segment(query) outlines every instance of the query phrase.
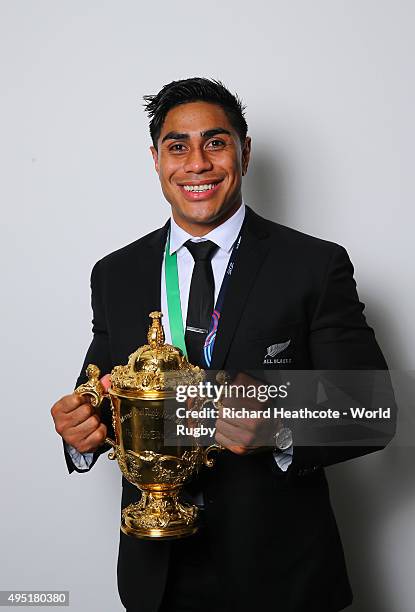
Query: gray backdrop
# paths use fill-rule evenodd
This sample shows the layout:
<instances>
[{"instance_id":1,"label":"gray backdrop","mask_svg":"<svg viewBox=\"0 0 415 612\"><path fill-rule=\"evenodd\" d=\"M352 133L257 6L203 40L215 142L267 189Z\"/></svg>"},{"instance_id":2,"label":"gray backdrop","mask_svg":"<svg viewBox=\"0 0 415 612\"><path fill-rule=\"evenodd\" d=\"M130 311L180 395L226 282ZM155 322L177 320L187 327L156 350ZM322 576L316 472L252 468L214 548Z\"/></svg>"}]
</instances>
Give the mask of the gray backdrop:
<instances>
[{"instance_id":1,"label":"gray backdrop","mask_svg":"<svg viewBox=\"0 0 415 612\"><path fill-rule=\"evenodd\" d=\"M261 214L301 230L345 245L355 266L360 297L367 305L366 312L392 369L415 370L413 313L415 309L412 164L414 136L413 30L414 3L402 1L348 0L225 2L193 3L79 0L2 0L0 4L1 110L2 296L1 305L2 360L1 509L0 589L70 589L72 608L78 612L122 610L116 590L116 559L118 542L120 478L117 466L102 457L91 474L68 476L50 414L51 403L72 389L90 339L89 274L95 260L161 225L168 215L149 152L150 138L141 98L174 79L198 75L219 78L244 98L253 148L251 167L244 183L245 200ZM355 596L352 612L411 612L415 595L415 507L414 448L394 445L384 452L329 469L333 501L342 535Z\"/></svg>"}]
</instances>

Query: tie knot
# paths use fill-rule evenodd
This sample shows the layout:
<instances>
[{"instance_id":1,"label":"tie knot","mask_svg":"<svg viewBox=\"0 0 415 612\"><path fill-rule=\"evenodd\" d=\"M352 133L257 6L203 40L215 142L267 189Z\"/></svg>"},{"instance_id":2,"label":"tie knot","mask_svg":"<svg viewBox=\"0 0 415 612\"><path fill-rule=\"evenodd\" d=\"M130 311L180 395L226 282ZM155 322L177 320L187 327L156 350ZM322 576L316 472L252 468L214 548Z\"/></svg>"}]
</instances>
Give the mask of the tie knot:
<instances>
[{"instance_id":1,"label":"tie knot","mask_svg":"<svg viewBox=\"0 0 415 612\"><path fill-rule=\"evenodd\" d=\"M195 242L188 240L185 245L193 257L194 261L211 260L214 253L219 247L213 242L209 240L197 242Z\"/></svg>"}]
</instances>

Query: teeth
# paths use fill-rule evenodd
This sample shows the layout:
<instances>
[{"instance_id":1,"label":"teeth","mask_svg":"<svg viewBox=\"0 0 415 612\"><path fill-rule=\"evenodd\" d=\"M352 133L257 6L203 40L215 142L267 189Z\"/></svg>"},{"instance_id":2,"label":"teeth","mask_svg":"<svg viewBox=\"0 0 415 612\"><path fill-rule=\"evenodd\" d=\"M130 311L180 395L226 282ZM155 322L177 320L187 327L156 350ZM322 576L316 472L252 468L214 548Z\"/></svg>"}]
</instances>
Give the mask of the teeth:
<instances>
[{"instance_id":1,"label":"teeth","mask_svg":"<svg viewBox=\"0 0 415 612\"><path fill-rule=\"evenodd\" d=\"M185 185L183 186L184 190L194 192L199 192L206 191L213 188L216 185L212 184L207 184L203 185L194 186L190 185Z\"/></svg>"}]
</instances>

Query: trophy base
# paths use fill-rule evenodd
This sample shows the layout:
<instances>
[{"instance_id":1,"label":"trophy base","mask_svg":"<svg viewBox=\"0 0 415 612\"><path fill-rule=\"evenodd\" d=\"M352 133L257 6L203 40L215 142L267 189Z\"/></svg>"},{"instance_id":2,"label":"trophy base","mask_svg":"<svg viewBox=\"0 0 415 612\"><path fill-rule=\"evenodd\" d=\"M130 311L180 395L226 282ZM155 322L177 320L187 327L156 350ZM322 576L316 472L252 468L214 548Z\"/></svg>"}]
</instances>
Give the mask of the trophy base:
<instances>
[{"instance_id":1,"label":"trophy base","mask_svg":"<svg viewBox=\"0 0 415 612\"><path fill-rule=\"evenodd\" d=\"M142 495L140 501L129 505L122 512L121 531L127 535L143 539L175 539L192 535L198 530L197 520L198 510L196 506L182 503L178 499L179 488L173 488L165 490L141 489Z\"/></svg>"}]
</instances>

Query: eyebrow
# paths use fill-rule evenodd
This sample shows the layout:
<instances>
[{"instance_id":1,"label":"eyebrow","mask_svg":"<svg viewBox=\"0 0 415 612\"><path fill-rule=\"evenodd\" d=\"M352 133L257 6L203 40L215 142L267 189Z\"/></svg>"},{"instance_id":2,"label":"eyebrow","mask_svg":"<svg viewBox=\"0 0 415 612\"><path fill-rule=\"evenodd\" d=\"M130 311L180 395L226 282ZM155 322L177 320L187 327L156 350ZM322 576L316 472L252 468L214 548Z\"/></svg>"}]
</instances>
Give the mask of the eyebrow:
<instances>
[{"instance_id":1,"label":"eyebrow","mask_svg":"<svg viewBox=\"0 0 415 612\"><path fill-rule=\"evenodd\" d=\"M226 134L231 136L231 132L227 129L220 127L216 127L199 133L202 137L207 139L220 134ZM163 137L162 142L163 144L167 140L189 140L190 137L188 133L184 133L173 131L171 131Z\"/></svg>"}]
</instances>

